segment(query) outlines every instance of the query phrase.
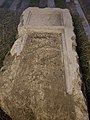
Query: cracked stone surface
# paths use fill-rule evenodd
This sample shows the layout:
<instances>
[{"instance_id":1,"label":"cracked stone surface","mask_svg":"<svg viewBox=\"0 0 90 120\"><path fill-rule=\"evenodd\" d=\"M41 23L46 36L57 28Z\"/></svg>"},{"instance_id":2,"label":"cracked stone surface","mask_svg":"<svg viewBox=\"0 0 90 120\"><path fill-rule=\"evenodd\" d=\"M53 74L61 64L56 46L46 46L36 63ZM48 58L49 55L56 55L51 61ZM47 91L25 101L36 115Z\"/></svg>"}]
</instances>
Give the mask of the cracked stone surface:
<instances>
[{"instance_id":1,"label":"cracked stone surface","mask_svg":"<svg viewBox=\"0 0 90 120\"><path fill-rule=\"evenodd\" d=\"M10 55L7 56L4 62L4 65L1 69L0 74L0 107L14 120L88 120L88 116L84 98L81 89L81 83L78 63L77 62L77 55L75 49L76 45L75 40L75 36L73 32L72 20L69 11L56 8L47 8L43 9L35 8L28 8L22 14L20 23L18 27L18 38L14 44L10 52ZM34 19L37 18L37 22L36 19Z\"/></svg>"}]
</instances>

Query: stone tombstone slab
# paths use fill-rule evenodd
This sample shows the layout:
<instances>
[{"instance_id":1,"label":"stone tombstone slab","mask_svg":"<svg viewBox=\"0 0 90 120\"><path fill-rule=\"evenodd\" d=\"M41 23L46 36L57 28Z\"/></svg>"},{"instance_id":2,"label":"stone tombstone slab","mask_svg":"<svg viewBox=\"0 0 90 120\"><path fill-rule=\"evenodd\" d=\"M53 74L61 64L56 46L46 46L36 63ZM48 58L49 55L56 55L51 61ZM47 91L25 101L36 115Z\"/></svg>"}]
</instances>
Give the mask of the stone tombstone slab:
<instances>
[{"instance_id":1,"label":"stone tombstone slab","mask_svg":"<svg viewBox=\"0 0 90 120\"><path fill-rule=\"evenodd\" d=\"M22 13L20 23L18 27L18 38L14 44L10 52L10 55L7 56L4 62L4 66L1 68L0 75L0 107L14 120L88 120L88 116L84 98L81 89L81 83L79 70L79 66L77 62L77 55L75 49L76 45L75 40L75 36L73 32L72 19L70 14L67 9L52 8L39 9L41 8L28 8Z\"/></svg>"}]
</instances>

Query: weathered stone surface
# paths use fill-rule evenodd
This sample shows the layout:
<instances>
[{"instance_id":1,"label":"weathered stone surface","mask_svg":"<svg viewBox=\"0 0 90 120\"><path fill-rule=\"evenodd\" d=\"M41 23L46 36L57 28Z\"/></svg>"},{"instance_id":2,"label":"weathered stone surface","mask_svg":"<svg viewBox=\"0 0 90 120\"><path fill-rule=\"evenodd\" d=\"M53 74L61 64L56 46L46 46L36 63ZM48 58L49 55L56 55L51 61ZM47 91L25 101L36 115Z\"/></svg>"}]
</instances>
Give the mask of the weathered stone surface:
<instances>
[{"instance_id":1,"label":"weathered stone surface","mask_svg":"<svg viewBox=\"0 0 90 120\"><path fill-rule=\"evenodd\" d=\"M19 37L14 44L10 52L10 55L6 57L6 59L0 73L0 105L5 112L12 117L13 120L88 120L87 107L86 109L85 101L83 95L81 91L81 83L78 63L77 62L77 55L75 49L76 45L75 40L75 36L73 32L72 20L69 11L56 8L47 8L43 9L35 8L27 8L23 13L21 17L21 21L18 28Z\"/></svg>"}]
</instances>

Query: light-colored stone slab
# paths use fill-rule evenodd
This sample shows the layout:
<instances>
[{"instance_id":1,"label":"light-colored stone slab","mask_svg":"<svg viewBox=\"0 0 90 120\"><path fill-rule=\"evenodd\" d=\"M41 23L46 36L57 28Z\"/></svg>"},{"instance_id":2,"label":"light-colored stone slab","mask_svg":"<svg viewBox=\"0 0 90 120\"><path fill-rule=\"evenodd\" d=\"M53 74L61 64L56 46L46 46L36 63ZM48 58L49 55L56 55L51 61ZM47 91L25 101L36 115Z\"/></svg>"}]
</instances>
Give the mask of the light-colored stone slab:
<instances>
[{"instance_id":1,"label":"light-colored stone slab","mask_svg":"<svg viewBox=\"0 0 90 120\"><path fill-rule=\"evenodd\" d=\"M61 26L62 24L62 17L61 19L62 15L61 11L60 11L57 9L52 9L52 10L49 8L40 9L36 8L36 10L31 8L31 10L27 9L22 15L24 14L24 17L23 21L24 19L23 24L25 26Z\"/></svg>"},{"instance_id":2,"label":"light-colored stone slab","mask_svg":"<svg viewBox=\"0 0 90 120\"><path fill-rule=\"evenodd\" d=\"M79 65L75 62L74 61L75 65L73 63L73 58L76 58L76 53L73 53L72 48L72 42L71 38L75 39L75 36L73 32L72 20L70 14L68 10L61 10L58 8L54 8L56 9L52 8L52 9L50 8L39 9L37 8L34 9L30 8L31 9L26 9L22 15L23 17L23 19L20 25L19 26L19 31L22 33L21 31L23 30L22 25L21 25L22 23L24 28L30 27L32 31L32 28L34 28L34 30L40 31L40 29L44 31L44 27L45 29L45 31L50 29L55 32L58 31L59 33L62 28L64 32L63 36L64 34L65 38L65 43L62 44L65 45L64 53L66 54L65 57L64 62L66 69L65 67L66 84L67 92L71 94L72 94L72 88L73 90L72 83L73 79L75 79L75 70L77 70L78 66ZM71 66L73 67L70 67Z\"/></svg>"}]
</instances>

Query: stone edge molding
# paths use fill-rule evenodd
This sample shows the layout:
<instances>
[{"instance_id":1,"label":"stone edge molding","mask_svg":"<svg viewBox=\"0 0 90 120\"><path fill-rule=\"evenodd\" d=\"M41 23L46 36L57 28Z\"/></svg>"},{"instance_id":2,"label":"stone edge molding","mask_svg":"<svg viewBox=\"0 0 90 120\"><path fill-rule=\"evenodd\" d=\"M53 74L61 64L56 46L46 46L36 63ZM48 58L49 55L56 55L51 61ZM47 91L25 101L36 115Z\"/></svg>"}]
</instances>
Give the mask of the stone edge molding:
<instances>
[{"instance_id":1,"label":"stone edge molding","mask_svg":"<svg viewBox=\"0 0 90 120\"><path fill-rule=\"evenodd\" d=\"M40 31L44 32L61 33L62 33L62 42L63 50L62 50L64 65L65 70L66 88L67 94L72 95L74 100L75 105L76 119L77 120L88 120L88 116L87 109L85 102L86 102L83 96L83 94L81 90L81 85L82 83L80 77L79 66L77 60L78 58L75 47L76 49L75 35L73 31L74 29L72 23L72 19L69 10L65 9L55 8L47 8L43 9L44 10L48 12L49 11L53 11L60 12L62 17L61 19L62 21L62 25L60 26L42 26L36 27L38 26L32 26L28 25L26 21L29 19L28 16L32 10L36 11L36 12L41 10L41 11L43 10L38 8L27 8L23 13L21 17L21 21L18 27L18 38L14 44L10 52L11 54L11 56L18 55L16 56L20 55L21 52L25 43L27 36L28 38L28 34L31 30L31 32L40 32Z\"/></svg>"},{"instance_id":2,"label":"stone edge molding","mask_svg":"<svg viewBox=\"0 0 90 120\"><path fill-rule=\"evenodd\" d=\"M63 46L64 62L65 72L66 80L66 84L67 92L68 94L72 94L74 99L75 104L76 120L88 120L88 116L87 112L86 101L81 90L82 83L80 75L78 60L78 56L76 51L76 47L77 45L75 39L76 39L75 35L73 31L74 31L74 28L72 24L73 24L71 15L70 14L69 10L64 10L63 13L64 30L64 36L63 36L64 38L62 42L63 42Z\"/></svg>"}]
</instances>

